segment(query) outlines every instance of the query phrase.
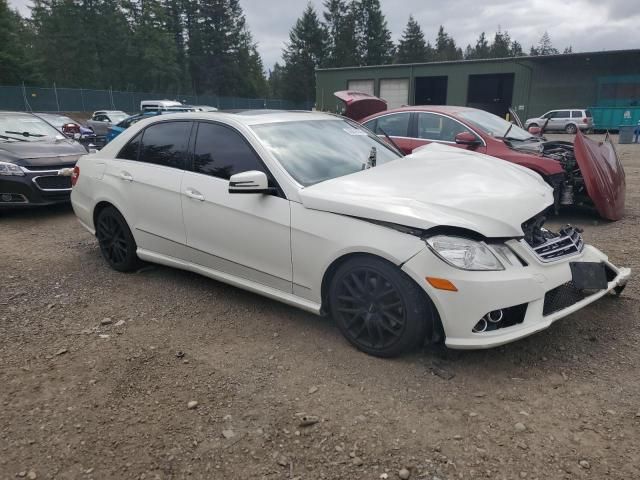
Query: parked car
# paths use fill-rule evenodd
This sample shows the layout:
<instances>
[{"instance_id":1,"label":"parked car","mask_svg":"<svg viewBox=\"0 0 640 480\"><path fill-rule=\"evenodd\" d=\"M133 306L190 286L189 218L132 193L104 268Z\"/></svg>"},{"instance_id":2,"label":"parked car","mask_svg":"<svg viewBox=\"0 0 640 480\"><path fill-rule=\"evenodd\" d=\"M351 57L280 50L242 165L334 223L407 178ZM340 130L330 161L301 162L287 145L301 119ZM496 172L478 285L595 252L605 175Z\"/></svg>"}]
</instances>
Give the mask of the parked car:
<instances>
[{"instance_id":1,"label":"parked car","mask_svg":"<svg viewBox=\"0 0 640 480\"><path fill-rule=\"evenodd\" d=\"M359 93L357 99L346 106L344 114L359 121L366 127L383 137L387 135L404 153L410 153L420 146L434 142L445 144L476 152L483 153L527 167L541 175L554 189L554 208L557 212L561 206L582 205L595 207L601 217L610 220L618 220L623 216L625 200L625 175L623 167L611 142L598 143L578 133L574 143L563 141L548 141L488 112L468 107L450 106L411 106L385 111L386 103L370 101L371 96ZM364 106L359 102L360 97L368 104Z\"/></svg>"},{"instance_id":2,"label":"parked car","mask_svg":"<svg viewBox=\"0 0 640 480\"><path fill-rule=\"evenodd\" d=\"M614 266L602 252L584 242L578 229L568 226L555 233L543 227L545 209L553 203L553 191L540 176L524 168L482 154L434 144L403 159L398 151L350 119L321 113L281 112L254 116L219 113L187 113L147 118L135 124L97 153L80 159L74 170L72 204L81 224L97 237L104 260L117 271L132 271L144 260L193 271L319 314L331 314L348 340L359 349L378 356L395 356L421 344L426 339L442 339L452 348L485 348L500 345L532 334L609 293L622 291L631 271Z\"/></svg>"},{"instance_id":3,"label":"parked car","mask_svg":"<svg viewBox=\"0 0 640 480\"><path fill-rule=\"evenodd\" d=\"M75 139L84 146L87 150L94 149L102 148L104 141L96 136L92 129L83 126L79 123L67 116L55 113L33 113L47 122L63 133L66 137Z\"/></svg>"},{"instance_id":4,"label":"parked car","mask_svg":"<svg viewBox=\"0 0 640 480\"><path fill-rule=\"evenodd\" d=\"M121 133L132 125L143 119L158 115L170 113L176 113L175 111L163 110L157 111L148 111L127 117L116 125L111 126L108 131L106 137L106 143L109 143L111 141ZM183 109L178 111L184 111Z\"/></svg>"},{"instance_id":5,"label":"parked car","mask_svg":"<svg viewBox=\"0 0 640 480\"><path fill-rule=\"evenodd\" d=\"M218 108L210 106L204 105L193 105L195 106L190 106L192 107L194 111L211 112L219 111L218 110Z\"/></svg>"},{"instance_id":6,"label":"parked car","mask_svg":"<svg viewBox=\"0 0 640 480\"><path fill-rule=\"evenodd\" d=\"M585 132L593 130L593 118L591 112L587 109L565 109L561 110L553 110L546 113L540 117L527 119L524 125L527 130L531 127L539 127L548 132L555 131L563 131L569 134L574 134L579 130Z\"/></svg>"},{"instance_id":7,"label":"parked car","mask_svg":"<svg viewBox=\"0 0 640 480\"><path fill-rule=\"evenodd\" d=\"M71 189L70 170L75 164L79 156L87 153L86 148L73 139L63 136L61 132L39 117L30 113L0 111L0 208L40 205L62 202L68 202Z\"/></svg>"},{"instance_id":8,"label":"parked car","mask_svg":"<svg viewBox=\"0 0 640 480\"><path fill-rule=\"evenodd\" d=\"M122 111L112 110L95 111L92 118L87 121L87 126L93 130L97 136L105 136L111 126L117 124L129 116L128 114Z\"/></svg>"},{"instance_id":9,"label":"parked car","mask_svg":"<svg viewBox=\"0 0 640 480\"><path fill-rule=\"evenodd\" d=\"M172 107L182 107L183 105L182 103L177 101L163 100L145 100L140 103L140 112L166 110Z\"/></svg>"}]
</instances>

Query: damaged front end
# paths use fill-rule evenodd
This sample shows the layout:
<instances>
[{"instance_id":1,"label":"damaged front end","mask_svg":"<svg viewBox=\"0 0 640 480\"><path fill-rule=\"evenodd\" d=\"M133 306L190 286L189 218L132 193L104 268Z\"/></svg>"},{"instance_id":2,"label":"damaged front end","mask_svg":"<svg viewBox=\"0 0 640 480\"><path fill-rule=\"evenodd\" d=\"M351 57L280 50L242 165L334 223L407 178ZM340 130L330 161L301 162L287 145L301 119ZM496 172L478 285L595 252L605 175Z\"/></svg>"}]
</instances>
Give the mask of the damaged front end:
<instances>
[{"instance_id":1,"label":"damaged front end","mask_svg":"<svg viewBox=\"0 0 640 480\"><path fill-rule=\"evenodd\" d=\"M558 161L564 170L564 174L552 176L548 180L554 188L556 213L562 205L593 206L602 218L615 221L623 217L624 210L626 181L623 167L608 134L603 142L598 142L590 139L580 132L577 132L574 143L563 141L546 141L534 146L541 155ZM533 147L524 145L518 150L531 151Z\"/></svg>"}]
</instances>

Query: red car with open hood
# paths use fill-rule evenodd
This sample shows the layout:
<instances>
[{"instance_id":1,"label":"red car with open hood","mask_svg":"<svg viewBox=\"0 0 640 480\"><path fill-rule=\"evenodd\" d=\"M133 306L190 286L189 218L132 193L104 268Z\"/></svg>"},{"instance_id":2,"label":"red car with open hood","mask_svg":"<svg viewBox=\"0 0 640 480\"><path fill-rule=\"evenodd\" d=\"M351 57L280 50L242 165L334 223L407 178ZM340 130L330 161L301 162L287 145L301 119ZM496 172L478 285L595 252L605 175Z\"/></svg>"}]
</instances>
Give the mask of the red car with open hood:
<instances>
[{"instance_id":1,"label":"red car with open hood","mask_svg":"<svg viewBox=\"0 0 640 480\"><path fill-rule=\"evenodd\" d=\"M342 91L334 94L345 103L344 115L361 123L380 136L388 136L406 155L423 145L433 142L441 143L486 154L518 164L536 171L554 188L556 210L565 205L592 205L603 219L617 220L623 217L625 200L625 173L614 147L607 137L604 142L597 142L578 132L573 143L564 141L548 141L488 112L468 107L450 106L409 106L386 111L385 101L360 92Z\"/></svg>"}]
</instances>

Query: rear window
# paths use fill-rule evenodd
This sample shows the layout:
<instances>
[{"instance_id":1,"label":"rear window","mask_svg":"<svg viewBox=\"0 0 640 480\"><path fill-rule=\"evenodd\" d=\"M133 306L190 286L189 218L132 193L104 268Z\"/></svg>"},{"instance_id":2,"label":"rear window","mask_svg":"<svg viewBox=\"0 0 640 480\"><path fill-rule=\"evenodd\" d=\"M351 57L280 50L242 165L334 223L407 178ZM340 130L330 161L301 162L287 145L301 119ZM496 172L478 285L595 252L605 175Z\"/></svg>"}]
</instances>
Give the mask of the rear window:
<instances>
[{"instance_id":1,"label":"rear window","mask_svg":"<svg viewBox=\"0 0 640 480\"><path fill-rule=\"evenodd\" d=\"M585 110L585 113L586 117L592 118L592 112L591 114L590 110Z\"/></svg>"}]
</instances>

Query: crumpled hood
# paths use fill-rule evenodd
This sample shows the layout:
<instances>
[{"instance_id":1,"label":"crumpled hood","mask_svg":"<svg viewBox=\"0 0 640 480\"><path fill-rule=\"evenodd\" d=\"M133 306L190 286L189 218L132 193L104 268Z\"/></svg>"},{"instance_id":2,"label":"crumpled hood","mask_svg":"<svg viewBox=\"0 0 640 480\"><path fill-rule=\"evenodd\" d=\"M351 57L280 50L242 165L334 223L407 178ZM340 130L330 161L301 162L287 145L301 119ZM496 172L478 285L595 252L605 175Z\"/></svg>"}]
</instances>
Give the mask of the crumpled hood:
<instances>
[{"instance_id":1,"label":"crumpled hood","mask_svg":"<svg viewBox=\"0 0 640 480\"><path fill-rule=\"evenodd\" d=\"M25 167L32 166L53 166L62 164L73 163L82 155L86 154L87 150L80 144L74 140L66 139L62 139L55 141L12 142L0 142L0 161L11 162Z\"/></svg>"},{"instance_id":2,"label":"crumpled hood","mask_svg":"<svg viewBox=\"0 0 640 480\"><path fill-rule=\"evenodd\" d=\"M449 226L469 229L487 237L518 237L523 235L521 224L553 204L553 190L538 174L525 168L485 155L439 144L433 143L408 156L376 167L326 181L303 189L300 194L303 205L308 208L424 229L440 226Z\"/></svg>"}]
</instances>

